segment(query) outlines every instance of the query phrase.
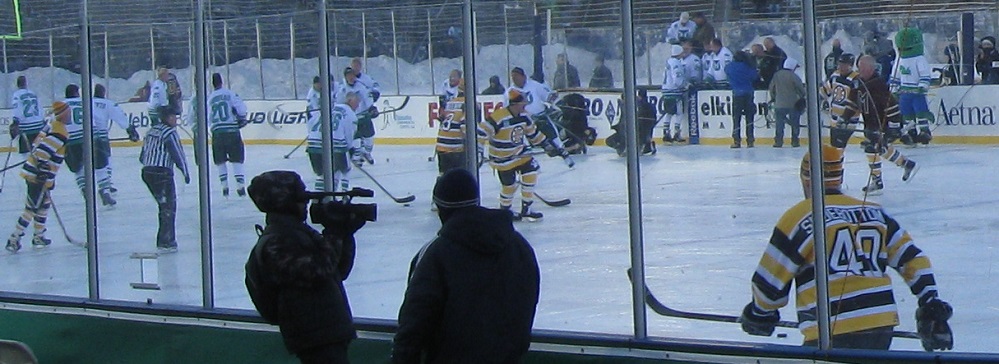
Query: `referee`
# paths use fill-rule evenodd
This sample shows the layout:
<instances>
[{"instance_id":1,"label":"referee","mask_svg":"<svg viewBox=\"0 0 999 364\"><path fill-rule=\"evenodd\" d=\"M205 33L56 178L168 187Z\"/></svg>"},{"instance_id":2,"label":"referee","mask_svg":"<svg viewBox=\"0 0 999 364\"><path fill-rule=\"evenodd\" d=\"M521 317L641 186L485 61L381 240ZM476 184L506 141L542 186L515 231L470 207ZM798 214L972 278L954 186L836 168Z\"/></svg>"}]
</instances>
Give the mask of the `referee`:
<instances>
[{"instance_id":1,"label":"referee","mask_svg":"<svg viewBox=\"0 0 999 364\"><path fill-rule=\"evenodd\" d=\"M177 251L177 245L175 233L176 195L173 167L176 166L182 173L186 184L191 183L183 149L176 131L177 114L168 107L163 106L158 109L162 122L152 126L145 136L140 155L140 160L143 166L141 174L142 179L158 204L158 231L156 241L157 247L161 253L172 253Z\"/></svg>"}]
</instances>

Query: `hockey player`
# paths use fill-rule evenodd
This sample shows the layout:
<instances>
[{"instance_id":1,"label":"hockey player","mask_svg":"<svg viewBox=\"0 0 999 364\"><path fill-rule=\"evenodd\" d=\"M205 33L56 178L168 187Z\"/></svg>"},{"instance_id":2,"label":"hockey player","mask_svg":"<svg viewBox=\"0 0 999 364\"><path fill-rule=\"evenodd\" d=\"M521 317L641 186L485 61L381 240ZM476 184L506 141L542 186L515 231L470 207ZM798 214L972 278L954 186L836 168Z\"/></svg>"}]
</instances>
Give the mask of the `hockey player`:
<instances>
[{"instance_id":1,"label":"hockey player","mask_svg":"<svg viewBox=\"0 0 999 364\"><path fill-rule=\"evenodd\" d=\"M464 112L464 81L459 77L452 97L448 96L452 90L445 89L440 99L445 102L441 104L442 111L437 136L435 149L437 156L439 176L451 169L464 167L466 163L464 148L464 137L466 129L466 116ZM457 70L452 70L451 75L456 75ZM429 127L434 127L432 118Z\"/></svg>"},{"instance_id":2,"label":"hockey player","mask_svg":"<svg viewBox=\"0 0 999 364\"><path fill-rule=\"evenodd\" d=\"M859 91L860 110L863 115L865 140L864 145L871 172L870 180L864 190L867 194L879 194L884 187L881 174L881 158L885 158L904 169L902 181L909 182L918 170L917 163L903 155L890 144L901 137L902 122L897 101L890 93L887 83L876 71L876 61L872 56L864 55L858 61L858 73L863 84Z\"/></svg>"},{"instance_id":3,"label":"hockey player","mask_svg":"<svg viewBox=\"0 0 999 364\"><path fill-rule=\"evenodd\" d=\"M725 73L725 68L733 59L733 54L728 48L724 47L721 38L715 38L706 47L708 51L702 58L703 81L707 87L714 89L729 89L727 76Z\"/></svg>"},{"instance_id":4,"label":"hockey player","mask_svg":"<svg viewBox=\"0 0 999 364\"><path fill-rule=\"evenodd\" d=\"M752 279L752 302L746 305L740 319L744 331L752 335L770 336L780 318L779 308L787 305L793 280L795 284L797 315L805 346L816 346L818 336L815 280L817 264L823 264L828 271L829 305L833 348L844 348L888 350L893 336L893 327L900 324L887 268L893 268L907 283L912 294L916 296L919 307L916 311L917 332L926 351L953 349L953 337L947 321L952 315L952 307L939 298L930 260L913 242L909 234L878 205L842 194L843 156L841 149L822 145L822 178L810 178L810 161L807 152L801 163L801 179L805 198L780 217ZM825 244L832 258L827 262L816 262L812 212L811 183L824 183L825 207Z\"/></svg>"},{"instance_id":5,"label":"hockey player","mask_svg":"<svg viewBox=\"0 0 999 364\"><path fill-rule=\"evenodd\" d=\"M315 158L318 158L316 166L321 166L322 140L320 132L319 133L321 114L320 98L321 96L321 80L319 76L313 77L313 87L309 89L306 97L307 103L306 113L308 117L307 124L307 134L306 138L307 144L306 152L311 162ZM314 188L320 191L324 191L324 180L321 167L316 173L317 177L314 184ZM336 100L335 93L336 88L331 78L331 89L330 102L335 105ZM312 154L320 154L316 157Z\"/></svg>"},{"instance_id":6,"label":"hockey player","mask_svg":"<svg viewBox=\"0 0 999 364\"><path fill-rule=\"evenodd\" d=\"M229 197L229 173L226 162L232 165L234 178L236 182L236 192L239 197L245 196L245 176L244 171L245 151L240 129L247 124L247 106L237 94L223 86L222 78L219 73L213 73L212 78L213 92L208 96L209 122L212 138L212 149L213 161L218 170L218 174L222 187L222 196Z\"/></svg>"},{"instance_id":7,"label":"hockey player","mask_svg":"<svg viewBox=\"0 0 999 364\"><path fill-rule=\"evenodd\" d=\"M168 92L168 85L167 83L170 78L170 74L167 69L162 67L157 70L157 79L153 81L150 89L147 107L151 125L159 124L161 117L159 114L159 108L171 106L170 103L170 96Z\"/></svg>"},{"instance_id":8,"label":"hockey player","mask_svg":"<svg viewBox=\"0 0 999 364\"><path fill-rule=\"evenodd\" d=\"M855 56L849 53L845 53L840 56L837 65L837 69L829 78L820 91L821 95L825 98L830 106L830 113L833 125L830 131L831 146L841 149L845 148L852 134L855 125L860 123L860 113L858 109L858 91L863 83L859 79L859 74L852 69L855 61Z\"/></svg>"},{"instance_id":9,"label":"hockey player","mask_svg":"<svg viewBox=\"0 0 999 364\"><path fill-rule=\"evenodd\" d=\"M363 67L361 58L356 57L351 60L351 68L354 72L357 81L363 84L369 91L369 96L372 102L372 105L380 99L380 84L376 81L367 73L362 73Z\"/></svg>"},{"instance_id":10,"label":"hockey player","mask_svg":"<svg viewBox=\"0 0 999 364\"><path fill-rule=\"evenodd\" d=\"M27 188L25 207L15 226L15 230L10 236L5 248L14 254L21 249L20 239L29 225L33 223L34 231L32 245L37 248L43 248L51 244L51 240L45 237L47 212L51 204L49 192L54 186L56 174L64 159L65 151L65 145L68 139L67 124L71 122L71 114L69 106L61 101L57 101L52 104L53 121L40 130L20 173L26 182Z\"/></svg>"},{"instance_id":11,"label":"hockey player","mask_svg":"<svg viewBox=\"0 0 999 364\"><path fill-rule=\"evenodd\" d=\"M892 75L891 86L899 95L899 103L901 115L904 122L902 141L909 146L917 143L928 144L932 138L929 124L934 122L934 116L929 110L926 98L932 71L923 53L923 40L921 31L917 28L909 27L901 30L895 35L895 43L898 47L901 57L896 63Z\"/></svg>"},{"instance_id":12,"label":"hockey player","mask_svg":"<svg viewBox=\"0 0 999 364\"><path fill-rule=\"evenodd\" d=\"M349 174L351 167L350 154L356 155L361 152L355 151L354 136L358 126L358 118L356 112L360 108L363 97L360 93L351 91L343 94L344 102L335 104L331 112L330 133L331 131L333 174L334 184L330 190L343 192L349 190ZM308 145L306 151L309 157L311 166L317 177L316 184L317 190L325 190L323 174L322 147L322 117L316 116L309 119L308 130Z\"/></svg>"},{"instance_id":13,"label":"hockey player","mask_svg":"<svg viewBox=\"0 0 999 364\"><path fill-rule=\"evenodd\" d=\"M692 39L697 27L696 23L690 20L689 12L682 12L680 15L679 20L672 23L667 30L666 35L666 39L670 44L678 45L685 40Z\"/></svg>"},{"instance_id":14,"label":"hockey player","mask_svg":"<svg viewBox=\"0 0 999 364\"><path fill-rule=\"evenodd\" d=\"M374 164L374 159L371 154L373 147L373 137L375 134L375 129L372 120L378 116L378 110L373 104L372 93L370 89L356 78L356 74L352 68L349 67L344 70L344 78L337 92L337 103L342 104L346 104L346 94L353 92L360 96L359 104L355 110L357 113L357 124L356 133L353 137L354 149L351 158L354 164L359 165L366 161L370 164Z\"/></svg>"},{"instance_id":15,"label":"hockey player","mask_svg":"<svg viewBox=\"0 0 999 364\"><path fill-rule=\"evenodd\" d=\"M109 133L112 122L125 130L130 141L135 142L140 141L140 136L134 125L130 125L127 115L116 103L106 98L106 88L100 84L96 84L94 88L92 113L94 130L94 149L101 148L101 154L109 156L105 168L97 169L95 173L99 189L108 189L113 195L117 190L113 184L112 175L111 150Z\"/></svg>"},{"instance_id":16,"label":"hockey player","mask_svg":"<svg viewBox=\"0 0 999 364\"><path fill-rule=\"evenodd\" d=\"M687 40L682 43L683 52L682 59L686 72L687 82L692 92L701 86L704 79L702 62L701 58L695 53L695 49L692 40Z\"/></svg>"},{"instance_id":17,"label":"hockey player","mask_svg":"<svg viewBox=\"0 0 999 364\"><path fill-rule=\"evenodd\" d=\"M530 221L540 220L543 216L541 212L533 211L531 207L534 201L534 188L537 182L539 165L528 151L530 146L543 146L550 156L558 155L558 150L550 143L546 142L546 136L539 131L535 122L524 114L524 109L529 103L527 98L517 90L509 90L506 95L508 102L505 107L496 110L488 117L478 123L477 133L479 145L487 148L489 164L496 170L501 184L500 199L500 208L510 212L519 181L521 191L522 203L520 213L512 212L515 220L526 219Z\"/></svg>"},{"instance_id":18,"label":"hockey player","mask_svg":"<svg viewBox=\"0 0 999 364\"><path fill-rule=\"evenodd\" d=\"M460 84L463 88L463 75L461 71L457 69L452 69L449 73L448 79L442 83L438 96L439 108L443 109L448 102L449 101L457 96L462 90L458 89ZM440 117L444 118L444 113L439 113Z\"/></svg>"},{"instance_id":19,"label":"hockey player","mask_svg":"<svg viewBox=\"0 0 999 364\"><path fill-rule=\"evenodd\" d=\"M663 143L672 143L681 139L682 106L688 86L688 79L683 59L683 47L679 45L671 45L671 57L667 61L664 73L664 77L661 90L664 108L665 118L663 129Z\"/></svg>"},{"instance_id":20,"label":"hockey player","mask_svg":"<svg viewBox=\"0 0 999 364\"><path fill-rule=\"evenodd\" d=\"M74 173L77 186L83 194L85 190L85 172L83 167L85 155L83 153L84 136L83 123L83 102L79 93L79 86L70 83L65 90L65 103L70 107L71 120L66 126L69 135L66 145L65 159L68 168ZM95 148L93 148L93 167L95 171L101 171L107 167L110 156L110 148L100 147L99 135L102 128L95 123L91 126L95 136ZM98 186L97 191L103 206L108 207L114 207L117 203L111 194L109 178L104 172L98 176Z\"/></svg>"},{"instance_id":21,"label":"hockey player","mask_svg":"<svg viewBox=\"0 0 999 364\"><path fill-rule=\"evenodd\" d=\"M559 121L561 112L558 108L550 105L558 96L547 85L528 78L521 67L516 67L511 70L512 83L505 94L504 105L509 104L511 91L515 91L525 99L527 103L524 109L536 126L545 136L548 141L563 159L567 166L573 167L575 163L566 150L560 135Z\"/></svg>"},{"instance_id":22,"label":"hockey player","mask_svg":"<svg viewBox=\"0 0 999 364\"><path fill-rule=\"evenodd\" d=\"M16 139L18 146L18 151L22 156L26 158L31 150L33 142L45 125L44 115L41 112L39 100L36 94L27 88L26 76L17 76L16 83L18 90L13 93L11 101L12 113L12 121L9 128L10 137L12 141Z\"/></svg>"}]
</instances>

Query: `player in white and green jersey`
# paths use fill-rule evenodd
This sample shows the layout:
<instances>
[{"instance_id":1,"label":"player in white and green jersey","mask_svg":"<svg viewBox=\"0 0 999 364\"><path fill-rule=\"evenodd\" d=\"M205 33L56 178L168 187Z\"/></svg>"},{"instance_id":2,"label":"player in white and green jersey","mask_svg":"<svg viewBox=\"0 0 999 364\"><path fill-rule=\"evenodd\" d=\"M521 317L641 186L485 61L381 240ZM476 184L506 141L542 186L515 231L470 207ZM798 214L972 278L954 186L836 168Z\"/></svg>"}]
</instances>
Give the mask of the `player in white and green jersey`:
<instances>
[{"instance_id":1,"label":"player in white and green jersey","mask_svg":"<svg viewBox=\"0 0 999 364\"><path fill-rule=\"evenodd\" d=\"M83 167L83 163L85 156L83 152L84 137L83 120L84 116L83 107L79 86L72 84L65 87L65 103L69 106L71 114L71 121L65 126L69 136L66 145L65 162L70 171L74 173L76 183L81 192L85 192L85 175ZM98 194L104 206L109 207L115 206L116 202L111 194L110 183L106 174L97 173ZM93 150L93 167L95 171L100 171L107 167L110 158L109 149L99 147L99 143L95 143ZM95 140L99 139L99 123L95 122L92 127L94 134Z\"/></svg>"},{"instance_id":2,"label":"player in white and green jersey","mask_svg":"<svg viewBox=\"0 0 999 364\"><path fill-rule=\"evenodd\" d=\"M332 121L330 124L332 148L332 158L334 177L334 191L347 191L349 187L349 173L351 169L351 164L348 160L348 156L354 148L353 139L357 129L358 118L356 114L363 96L355 92L351 92L344 95L344 103L338 103L334 105L331 114ZM306 151L309 156L311 167L317 176L316 183L316 190L324 190L322 154L322 117L309 118L307 139L308 145Z\"/></svg>"},{"instance_id":3,"label":"player in white and green jersey","mask_svg":"<svg viewBox=\"0 0 999 364\"><path fill-rule=\"evenodd\" d=\"M110 145L109 130L112 123L116 124L127 132L129 140L133 142L139 141L140 137L134 125L130 125L127 115L116 103L106 98L106 88L100 84L96 84L94 88L92 113L93 117L94 143L94 149L101 149L101 155L107 155L108 159L105 168L95 170L95 176L99 184L99 189L107 188L113 195L118 190L113 186L112 177L111 150Z\"/></svg>"},{"instance_id":4,"label":"player in white and green jersey","mask_svg":"<svg viewBox=\"0 0 999 364\"><path fill-rule=\"evenodd\" d=\"M23 157L27 157L27 153L30 152L32 143L42 129L45 125L44 116L39 106L39 100L36 94L27 88L26 78L22 75L17 78L16 85L18 89L13 93L11 101L12 113L13 120L9 129L11 139L17 138L18 150Z\"/></svg>"},{"instance_id":5,"label":"player in white and green jersey","mask_svg":"<svg viewBox=\"0 0 999 364\"><path fill-rule=\"evenodd\" d=\"M352 68L349 67L344 70L344 78L339 87L337 93L337 103L342 104L346 104L345 95L352 92L359 95L359 104L355 111L357 112L358 126L354 138L354 146L358 152L353 155L353 163L358 164L365 160L372 165L375 161L371 155L373 148L373 138L375 131L372 119L376 117L378 113L377 109L373 106L374 102L371 96L371 90L363 83L356 78L356 74Z\"/></svg>"},{"instance_id":6,"label":"player in white and green jersey","mask_svg":"<svg viewBox=\"0 0 999 364\"><path fill-rule=\"evenodd\" d=\"M244 144L239 129L246 125L247 106L237 94L223 86L222 78L219 73L213 73L212 78L213 92L208 96L209 124L212 136L212 147L213 161L217 168L223 196L229 196L228 172L227 163L232 164L234 177L237 185L236 191L238 196L245 196L245 177L243 164L245 160Z\"/></svg>"}]
</instances>

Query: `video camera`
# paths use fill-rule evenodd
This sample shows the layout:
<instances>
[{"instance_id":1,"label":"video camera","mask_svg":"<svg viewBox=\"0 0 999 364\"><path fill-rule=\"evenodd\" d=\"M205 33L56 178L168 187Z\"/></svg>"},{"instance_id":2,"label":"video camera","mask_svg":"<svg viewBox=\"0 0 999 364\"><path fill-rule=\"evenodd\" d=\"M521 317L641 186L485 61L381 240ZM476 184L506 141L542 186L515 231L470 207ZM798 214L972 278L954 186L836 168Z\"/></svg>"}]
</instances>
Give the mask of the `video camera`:
<instances>
[{"instance_id":1,"label":"video camera","mask_svg":"<svg viewBox=\"0 0 999 364\"><path fill-rule=\"evenodd\" d=\"M327 227L349 227L353 225L358 225L355 230L366 221L376 222L377 214L377 204L351 204L352 197L374 197L374 191L356 187L349 191L343 192L306 192L307 199L316 201L310 206L310 215L312 222ZM334 197L328 201L321 201L328 197ZM342 197L342 199L335 198Z\"/></svg>"}]
</instances>

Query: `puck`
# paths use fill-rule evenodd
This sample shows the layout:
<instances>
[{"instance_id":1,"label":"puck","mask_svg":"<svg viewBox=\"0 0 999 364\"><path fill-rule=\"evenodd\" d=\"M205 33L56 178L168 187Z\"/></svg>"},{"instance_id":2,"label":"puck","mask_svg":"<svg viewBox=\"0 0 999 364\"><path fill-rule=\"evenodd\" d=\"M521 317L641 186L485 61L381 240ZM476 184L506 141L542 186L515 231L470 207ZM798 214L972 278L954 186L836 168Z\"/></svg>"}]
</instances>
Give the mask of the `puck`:
<instances>
[{"instance_id":1,"label":"puck","mask_svg":"<svg viewBox=\"0 0 999 364\"><path fill-rule=\"evenodd\" d=\"M787 338L788 335L785 333L778 333L777 336L779 338Z\"/></svg>"},{"instance_id":2,"label":"puck","mask_svg":"<svg viewBox=\"0 0 999 364\"><path fill-rule=\"evenodd\" d=\"M404 207L408 207L411 205L408 203L403 204Z\"/></svg>"},{"instance_id":3,"label":"puck","mask_svg":"<svg viewBox=\"0 0 999 364\"><path fill-rule=\"evenodd\" d=\"M151 298L147 298L146 303L147 305L151 305L153 302Z\"/></svg>"},{"instance_id":4,"label":"puck","mask_svg":"<svg viewBox=\"0 0 999 364\"><path fill-rule=\"evenodd\" d=\"M432 162L433 161L433 157L428 157L427 160L428 162Z\"/></svg>"}]
</instances>

